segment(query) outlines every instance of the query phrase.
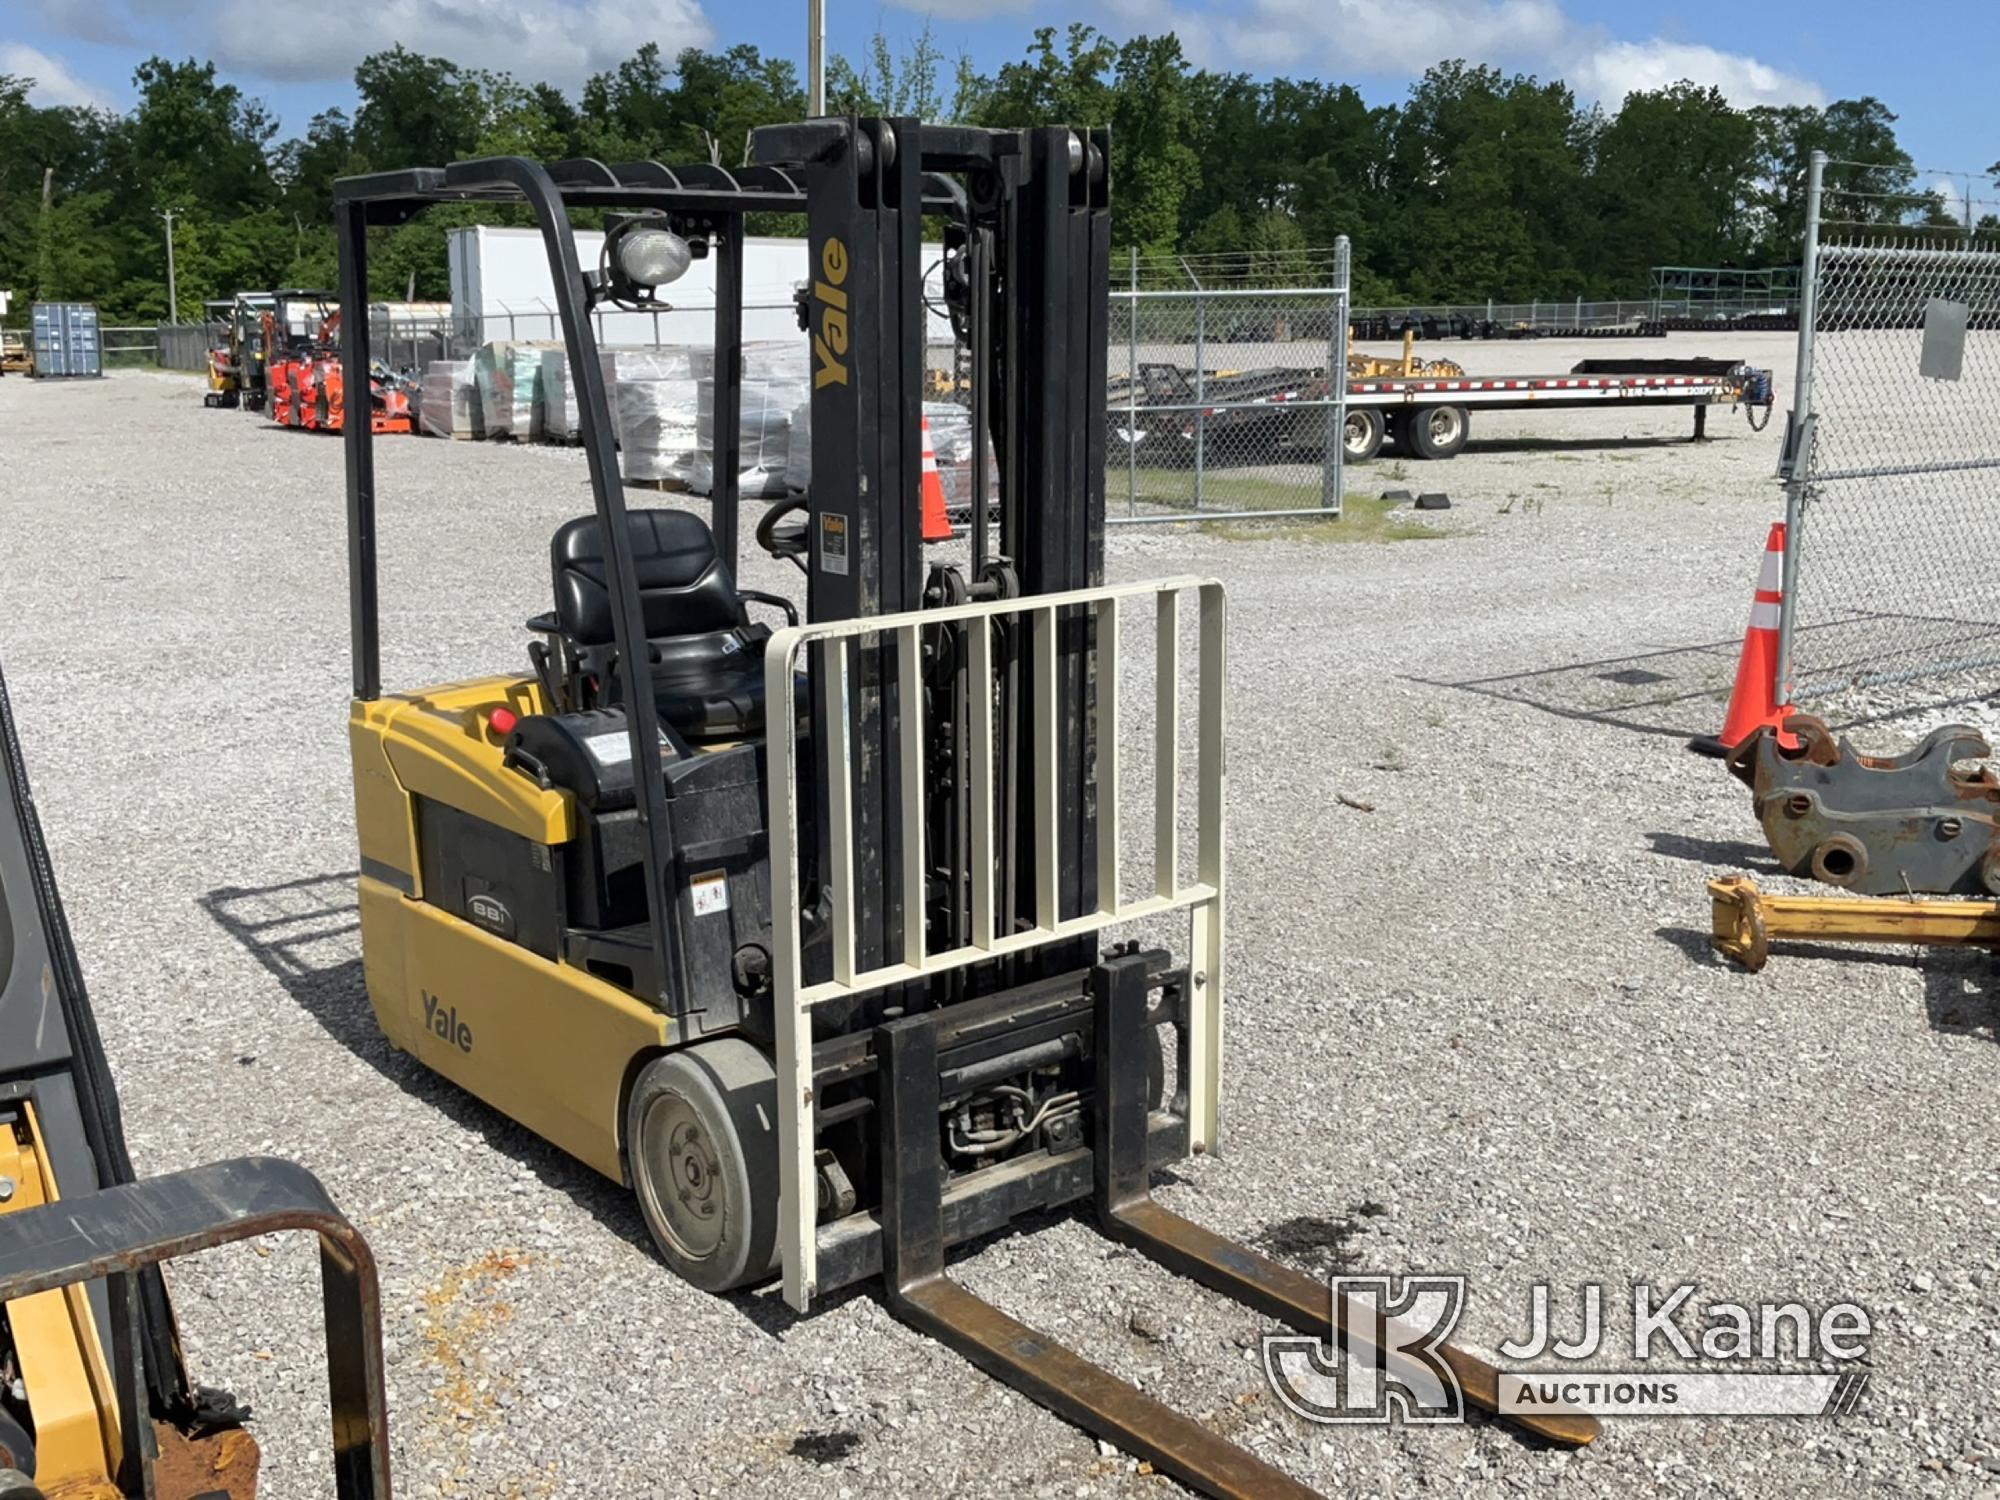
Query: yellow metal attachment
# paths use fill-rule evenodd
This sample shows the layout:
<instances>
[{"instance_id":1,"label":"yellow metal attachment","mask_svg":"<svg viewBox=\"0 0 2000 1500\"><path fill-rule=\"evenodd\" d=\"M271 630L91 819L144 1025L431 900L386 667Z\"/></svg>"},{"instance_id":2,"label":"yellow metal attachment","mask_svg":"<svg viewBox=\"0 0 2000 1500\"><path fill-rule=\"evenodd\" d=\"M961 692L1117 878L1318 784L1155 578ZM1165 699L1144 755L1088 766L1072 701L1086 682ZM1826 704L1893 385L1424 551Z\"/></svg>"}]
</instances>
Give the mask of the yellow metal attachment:
<instances>
[{"instance_id":1,"label":"yellow metal attachment","mask_svg":"<svg viewBox=\"0 0 2000 1500\"><path fill-rule=\"evenodd\" d=\"M1712 939L1719 952L1754 972L1765 966L1771 941L1802 939L1833 943L1879 943L1925 945L2000 945L2000 900L1914 900L1868 897L1782 896L1764 894L1748 877L1723 877L1708 882L1712 903Z\"/></svg>"},{"instance_id":2,"label":"yellow metal attachment","mask_svg":"<svg viewBox=\"0 0 2000 1500\"><path fill-rule=\"evenodd\" d=\"M41 1489L69 1500L115 1500L119 1493L112 1481L121 1447L117 1403L84 1283L29 1295L6 1304L20 1374L34 1420L37 1451L36 1478ZM59 1194L39 1141L31 1104L17 1121L0 1122L0 1175L10 1186L0 1214L57 1201Z\"/></svg>"}]
</instances>

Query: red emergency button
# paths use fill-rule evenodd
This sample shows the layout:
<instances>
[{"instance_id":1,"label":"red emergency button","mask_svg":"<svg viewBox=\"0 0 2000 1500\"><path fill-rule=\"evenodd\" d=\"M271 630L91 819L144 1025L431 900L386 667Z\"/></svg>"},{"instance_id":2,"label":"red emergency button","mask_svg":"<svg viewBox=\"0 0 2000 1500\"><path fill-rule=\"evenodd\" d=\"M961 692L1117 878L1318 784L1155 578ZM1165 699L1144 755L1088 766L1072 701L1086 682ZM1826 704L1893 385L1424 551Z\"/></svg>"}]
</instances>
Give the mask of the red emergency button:
<instances>
[{"instance_id":1,"label":"red emergency button","mask_svg":"<svg viewBox=\"0 0 2000 1500\"><path fill-rule=\"evenodd\" d=\"M517 726L518 717L514 711L504 706L499 706L489 711L487 718L488 727L496 734L503 737L511 733Z\"/></svg>"}]
</instances>

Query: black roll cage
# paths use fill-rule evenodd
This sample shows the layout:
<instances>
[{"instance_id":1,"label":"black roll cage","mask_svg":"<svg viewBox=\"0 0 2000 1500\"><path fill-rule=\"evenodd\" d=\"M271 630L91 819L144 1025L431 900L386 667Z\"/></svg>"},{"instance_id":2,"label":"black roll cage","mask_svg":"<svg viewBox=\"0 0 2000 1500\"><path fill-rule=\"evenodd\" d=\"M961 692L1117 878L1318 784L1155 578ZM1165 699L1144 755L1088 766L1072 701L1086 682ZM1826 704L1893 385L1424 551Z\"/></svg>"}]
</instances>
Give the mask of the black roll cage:
<instances>
[{"instance_id":1,"label":"black roll cage","mask_svg":"<svg viewBox=\"0 0 2000 1500\"><path fill-rule=\"evenodd\" d=\"M683 234L704 236L717 259L711 517L717 552L734 570L738 557L744 215L758 211L805 214L810 245L836 227L879 280L856 288L852 328L859 399L825 422L816 382L808 619L843 618L919 607L917 527L903 521L916 496L918 432L903 408L921 396L923 307L917 219L940 214L962 226L978 286L967 310L975 349L974 424L1004 429L1001 458L1003 549L1023 553L1020 583L1030 592L1077 586L1101 579L1102 413L1077 426L1059 401L1031 414L1025 380L1053 379L1101 392L1106 135L929 125L910 120L835 118L759 128L752 139L757 163L736 168L574 159L546 165L512 155L343 178L334 184L343 373L349 389L368 389L367 231L400 224L435 202L523 203L531 210L551 265L564 347L578 398L579 428L605 552L618 663L646 662L646 640L609 405L590 313L594 298L572 236L572 208L666 214ZM370 423L344 423L354 698L381 697L375 471ZM686 984L676 924L667 919L665 878L672 867L663 777L635 777L651 938L663 1005ZM856 521L854 571L822 567L818 522L829 505ZM650 765L661 730L651 692L625 693L633 765ZM1012 248L980 224L1032 180L1035 205ZM985 564L987 525L984 445L974 443L974 573ZM1026 287L1028 300L1014 321L995 330L987 278ZM886 921L900 922L904 897L891 872ZM864 707L863 734L887 724ZM879 820L894 798L869 795ZM862 829L864 851L880 841Z\"/></svg>"}]
</instances>

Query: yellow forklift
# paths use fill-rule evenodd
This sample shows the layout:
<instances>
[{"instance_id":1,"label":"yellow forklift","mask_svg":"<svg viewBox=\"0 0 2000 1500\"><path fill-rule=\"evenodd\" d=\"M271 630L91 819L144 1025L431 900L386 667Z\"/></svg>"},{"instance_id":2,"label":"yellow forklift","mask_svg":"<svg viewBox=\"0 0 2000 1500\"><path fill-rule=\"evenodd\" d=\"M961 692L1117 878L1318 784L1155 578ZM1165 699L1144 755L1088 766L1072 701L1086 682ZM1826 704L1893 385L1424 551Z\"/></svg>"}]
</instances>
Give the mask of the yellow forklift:
<instances>
[{"instance_id":1,"label":"yellow forklift","mask_svg":"<svg viewBox=\"0 0 2000 1500\"><path fill-rule=\"evenodd\" d=\"M1166 1210L1150 1196L1152 1171L1218 1144L1224 987L1224 597L1218 582L1193 576L1107 585L1103 573L1109 137L1057 128L1005 132L888 119L833 119L759 129L745 168L492 158L343 179L335 188L346 380L368 378L368 234L440 202L526 204L549 259L594 503L551 537L551 609L526 622L521 663L446 683L385 686L381 673L375 469L367 424L346 426L353 686L351 725L365 983L389 1041L634 1193L663 1261L709 1292L778 1280L792 1309L879 1274L892 1312L1093 1433L1210 1495L1308 1495L1294 1480L972 1296L946 1275L946 1250L1037 1210L1089 1198L1108 1234L1283 1324L1397 1361L1383 1314L1310 1278ZM713 492L706 510L627 506L592 324L600 307L645 308L702 256L716 260ZM804 573L804 606L737 585L744 218L763 211L804 215L811 277L797 303L811 374L812 491L764 511L754 541ZM971 373L973 508L967 564L926 566L918 514L926 320L921 257L928 218L946 246L945 297ZM1155 719L1147 816L1121 805L1122 724ZM1438 1352L1469 1402L1494 1407L1497 1370L1447 1345ZM1187 923L1186 955L1116 938L1112 929L1145 917ZM1590 1442L1591 1418L1556 1410L1516 1419L1552 1441ZM574 212L608 215L600 263L580 265L569 226ZM1150 672L1120 670L1134 635L1151 643ZM987 503L987 435L999 468L997 531Z\"/></svg>"},{"instance_id":2,"label":"yellow forklift","mask_svg":"<svg viewBox=\"0 0 2000 1500\"><path fill-rule=\"evenodd\" d=\"M310 1230L320 1241L336 1493L344 1500L389 1500L386 1405L377 1275L367 1245L309 1172L284 1160L245 1157L138 1180L128 1154L117 1099L40 828L4 679L0 679L0 1496L13 1500L253 1500L260 1454L244 1425L249 1412L226 1394L191 1382L161 1268L163 1261L279 1231Z\"/></svg>"}]
</instances>

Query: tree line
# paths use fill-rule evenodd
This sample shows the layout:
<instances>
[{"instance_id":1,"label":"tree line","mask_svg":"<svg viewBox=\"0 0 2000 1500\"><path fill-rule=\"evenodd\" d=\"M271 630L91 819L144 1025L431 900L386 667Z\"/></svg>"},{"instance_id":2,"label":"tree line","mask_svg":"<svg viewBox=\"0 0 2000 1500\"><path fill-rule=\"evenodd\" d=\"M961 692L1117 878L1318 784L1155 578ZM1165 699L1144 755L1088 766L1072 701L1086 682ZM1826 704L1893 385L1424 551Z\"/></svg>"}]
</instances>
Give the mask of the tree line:
<instances>
[{"instance_id":1,"label":"tree line","mask_svg":"<svg viewBox=\"0 0 2000 1500\"><path fill-rule=\"evenodd\" d=\"M1001 126L1060 123L1113 129L1113 239L1151 262L1229 253L1237 275L1258 275L1296 251L1351 236L1359 304L1644 296L1652 265L1755 266L1794 264L1801 253L1806 161L1818 149L1845 163L1828 174L1831 215L1879 225L1953 222L1951 204L1920 185L1887 106L1870 96L1814 106L1734 107L1717 89L1688 82L1629 95L1613 109L1580 101L1566 83L1449 60L1430 68L1397 104L1371 105L1349 84L1195 69L1172 34L1116 43L1084 25L1039 30L1023 56L988 74L943 55L926 30L899 53L880 37L860 59L836 58L829 69L829 109ZM287 139L266 104L219 78L213 63L152 57L137 67L129 111L30 104L31 79L0 75L0 286L17 290L16 323L31 298L91 300L112 324L167 317L163 214L171 210L181 313L240 289L334 284L331 190L336 177L489 154L740 163L754 126L802 117L807 101L795 65L746 45L665 57L651 43L574 93L398 48L367 57L355 71L356 108L327 108ZM444 234L454 224L507 219L507 210L455 205L435 208L371 246L371 291L384 298L449 296Z\"/></svg>"}]
</instances>

